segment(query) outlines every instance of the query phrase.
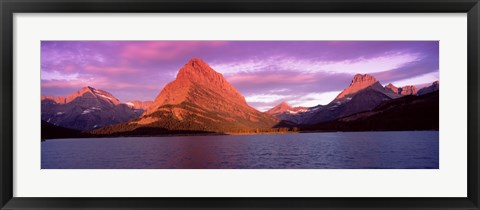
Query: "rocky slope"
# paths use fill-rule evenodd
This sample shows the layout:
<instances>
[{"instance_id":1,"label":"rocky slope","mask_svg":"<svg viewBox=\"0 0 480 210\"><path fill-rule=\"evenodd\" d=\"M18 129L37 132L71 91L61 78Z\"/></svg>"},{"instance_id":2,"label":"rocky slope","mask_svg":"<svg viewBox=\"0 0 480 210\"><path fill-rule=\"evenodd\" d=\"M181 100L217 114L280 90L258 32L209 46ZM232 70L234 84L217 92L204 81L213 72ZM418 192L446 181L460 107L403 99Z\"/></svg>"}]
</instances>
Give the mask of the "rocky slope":
<instances>
[{"instance_id":1,"label":"rocky slope","mask_svg":"<svg viewBox=\"0 0 480 210\"><path fill-rule=\"evenodd\" d=\"M359 112L371 110L383 102L400 97L400 96L391 92L387 92L379 83L374 83L374 84L359 91L344 100L340 100L336 99L327 105L323 108L312 114L312 116L306 121L302 124L313 124L330 121Z\"/></svg>"},{"instance_id":2,"label":"rocky slope","mask_svg":"<svg viewBox=\"0 0 480 210\"><path fill-rule=\"evenodd\" d=\"M439 130L439 91L435 91L430 93L419 96L411 95L383 102L373 110L354 114L333 121L320 123L302 128L302 130L341 131L361 131L396 130Z\"/></svg>"},{"instance_id":3,"label":"rocky slope","mask_svg":"<svg viewBox=\"0 0 480 210\"><path fill-rule=\"evenodd\" d=\"M391 107L397 106L404 107L401 101L406 100L418 101L418 97L438 92L438 81L429 86L417 91L415 86L406 86L398 88L391 83L383 87L375 77L367 74L358 74L354 76L349 86L342 91L334 100L327 104L313 107L293 107L283 102L264 113L258 111L247 104L245 97L241 94L219 73L214 70L206 63L200 59L191 59L179 70L175 79L163 88L154 101L132 101L123 103L106 91L89 87L85 87L80 90L65 97L42 96L42 126L52 130L56 130L61 127L75 130L62 130L69 135L76 130L84 130L83 135L140 135L206 133L219 133L238 132L247 133L253 130L267 131L272 128L285 127L308 127L320 125L343 125L347 122L370 122L367 120L359 121L362 117L352 118L352 116L361 116L365 115L372 116L375 112L375 122L382 122L389 119L381 119L383 115L378 115L378 109L393 100ZM411 102L404 110L412 110L416 102ZM389 108L390 112L395 108Z\"/></svg>"},{"instance_id":4,"label":"rocky slope","mask_svg":"<svg viewBox=\"0 0 480 210\"><path fill-rule=\"evenodd\" d=\"M147 110L149 106L154 102L152 101L140 101L137 100L133 101L129 101L125 103L127 105L132 108L145 111L146 110Z\"/></svg>"},{"instance_id":5,"label":"rocky slope","mask_svg":"<svg viewBox=\"0 0 480 210\"><path fill-rule=\"evenodd\" d=\"M372 110L381 104L387 101L410 95L417 95L416 87L412 85L404 86L399 88L390 83L384 87L383 87L375 77L367 74L356 74L353 78L349 86L342 91L333 101L326 105L319 105L315 107L302 107L301 111L296 111L285 103L280 104L265 113L267 113L285 121L288 121L294 124L293 126L312 125L324 122L334 121L347 116L358 113ZM438 82L435 82L432 86L424 88L417 93L421 94L438 90Z\"/></svg>"},{"instance_id":6,"label":"rocky slope","mask_svg":"<svg viewBox=\"0 0 480 210\"><path fill-rule=\"evenodd\" d=\"M374 108L384 101L400 97L401 95L393 93L389 89L382 87L375 77L367 74L356 74L353 78L349 86L342 91L333 101L326 105L320 105L313 107L303 107L301 112L290 111L293 109L285 104L280 104L268 111L268 113L282 120L291 122L297 125L310 125L334 120L351 114L369 110Z\"/></svg>"},{"instance_id":7,"label":"rocky slope","mask_svg":"<svg viewBox=\"0 0 480 210\"><path fill-rule=\"evenodd\" d=\"M347 96L351 96L357 92L366 88L376 83L378 81L373 76L366 74L356 74L352 80L350 85L339 94L335 99L336 100L341 100L347 98L349 97Z\"/></svg>"},{"instance_id":8,"label":"rocky slope","mask_svg":"<svg viewBox=\"0 0 480 210\"><path fill-rule=\"evenodd\" d=\"M179 71L175 80L166 85L153 102L141 117L126 123L92 131L92 133L113 135L121 133L126 135L130 134L145 133L153 134L170 133L182 133L195 131L208 132L226 132L244 130L267 128L272 128L281 121L267 114L258 111L247 104L244 97L219 73L214 70L206 63L200 59L190 59Z\"/></svg>"},{"instance_id":9,"label":"rocky slope","mask_svg":"<svg viewBox=\"0 0 480 210\"><path fill-rule=\"evenodd\" d=\"M383 87L373 76L366 74L356 74L352 80L351 84L338 95L333 101L317 110L310 113L310 116L301 124L317 124L317 123L330 121L359 112L371 110L384 101L385 101L397 98L401 96Z\"/></svg>"},{"instance_id":10,"label":"rocky slope","mask_svg":"<svg viewBox=\"0 0 480 210\"><path fill-rule=\"evenodd\" d=\"M398 88L391 83L389 83L389 84L385 86L385 88L390 90L395 93L402 95L415 95L417 94L417 90L415 86L411 85L405 86Z\"/></svg>"},{"instance_id":11,"label":"rocky slope","mask_svg":"<svg viewBox=\"0 0 480 210\"><path fill-rule=\"evenodd\" d=\"M429 86L423 88L419 90L417 94L420 95L422 95L434 92L439 90L439 81L436 81L434 82Z\"/></svg>"},{"instance_id":12,"label":"rocky slope","mask_svg":"<svg viewBox=\"0 0 480 210\"><path fill-rule=\"evenodd\" d=\"M56 97L46 96L42 97L41 106L41 119L46 122L58 126L78 130L86 130L98 128L127 121L137 117L141 114L137 111L122 103L109 92L91 87L88 86L83 88L76 92L71 94L66 97Z\"/></svg>"},{"instance_id":13,"label":"rocky slope","mask_svg":"<svg viewBox=\"0 0 480 210\"><path fill-rule=\"evenodd\" d=\"M266 113L275 117L279 119L287 121L292 122L295 124L300 124L303 120L302 116L305 112L309 112L312 108L304 107L292 107L285 102L282 102L276 106L265 112Z\"/></svg>"}]
</instances>

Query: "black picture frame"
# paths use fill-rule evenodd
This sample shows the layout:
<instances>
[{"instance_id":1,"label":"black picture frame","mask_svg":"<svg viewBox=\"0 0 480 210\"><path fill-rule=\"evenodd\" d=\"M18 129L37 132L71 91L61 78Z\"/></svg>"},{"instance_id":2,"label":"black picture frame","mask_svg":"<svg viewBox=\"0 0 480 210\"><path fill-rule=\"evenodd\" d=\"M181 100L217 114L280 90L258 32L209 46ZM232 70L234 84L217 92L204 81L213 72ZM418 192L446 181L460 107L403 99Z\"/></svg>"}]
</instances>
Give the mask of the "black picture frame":
<instances>
[{"instance_id":1,"label":"black picture frame","mask_svg":"<svg viewBox=\"0 0 480 210\"><path fill-rule=\"evenodd\" d=\"M479 132L479 69L479 20L480 6L478 0L339 0L251 0L245 1L235 0L84 0L0 0L1 14L1 41L0 45L1 51L0 62L1 66L0 105L0 133L1 137L0 152L1 159L0 168L0 203L1 209L67 209L71 208L82 209L313 209L475 209L479 209L479 146L478 142ZM296 13L316 13L320 12L337 13L349 12L362 13L468 13L468 143L468 196L464 198L309 198L35 198L13 197L13 124L13 111L16 107L13 103L13 14L18 13L120 13L152 13L156 12L167 13L207 12L220 13L256 13L260 12L273 13L281 12Z\"/></svg>"}]
</instances>

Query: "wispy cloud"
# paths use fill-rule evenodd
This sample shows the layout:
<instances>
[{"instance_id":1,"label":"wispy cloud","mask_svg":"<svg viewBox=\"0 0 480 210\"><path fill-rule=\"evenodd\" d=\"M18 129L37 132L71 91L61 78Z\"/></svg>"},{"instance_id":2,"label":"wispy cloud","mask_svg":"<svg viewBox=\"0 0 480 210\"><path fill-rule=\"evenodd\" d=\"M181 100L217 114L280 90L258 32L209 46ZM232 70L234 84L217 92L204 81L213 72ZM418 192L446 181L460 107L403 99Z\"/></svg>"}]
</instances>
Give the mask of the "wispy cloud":
<instances>
[{"instance_id":1,"label":"wispy cloud","mask_svg":"<svg viewBox=\"0 0 480 210\"><path fill-rule=\"evenodd\" d=\"M71 73L73 74L58 72L60 71L43 71L41 74L41 79L44 80L63 80L68 81L77 80L79 76L79 74L77 73Z\"/></svg>"},{"instance_id":2,"label":"wispy cloud","mask_svg":"<svg viewBox=\"0 0 480 210\"><path fill-rule=\"evenodd\" d=\"M341 91L329 91L331 92L315 93L310 93L304 96L301 96L293 99L288 102L293 106L301 106L310 107L318 105L325 105L332 101L340 92Z\"/></svg>"},{"instance_id":3,"label":"wispy cloud","mask_svg":"<svg viewBox=\"0 0 480 210\"><path fill-rule=\"evenodd\" d=\"M111 75L126 74L130 74L139 72L140 70L135 68L118 66L102 66L86 65L84 69L84 72L86 72L90 74L104 74Z\"/></svg>"},{"instance_id":4,"label":"wispy cloud","mask_svg":"<svg viewBox=\"0 0 480 210\"><path fill-rule=\"evenodd\" d=\"M409 85L421 85L426 83L430 83L439 80L439 72L432 72L430 73L424 74L410 78L396 81L393 81L392 84L399 87Z\"/></svg>"},{"instance_id":5,"label":"wispy cloud","mask_svg":"<svg viewBox=\"0 0 480 210\"><path fill-rule=\"evenodd\" d=\"M188 53L192 52L201 48L220 47L226 44L228 42L213 42L191 41L149 41L147 42L131 42L127 43L122 47L121 51L120 56L124 59L137 62L162 61L174 60L179 58Z\"/></svg>"},{"instance_id":6,"label":"wispy cloud","mask_svg":"<svg viewBox=\"0 0 480 210\"><path fill-rule=\"evenodd\" d=\"M286 95L270 94L255 94L257 95L252 95L245 97L246 101L249 102L253 102L251 103L257 102L266 103L274 101L278 101L286 98L290 96Z\"/></svg>"},{"instance_id":7,"label":"wispy cloud","mask_svg":"<svg viewBox=\"0 0 480 210\"><path fill-rule=\"evenodd\" d=\"M240 61L224 63L216 63L212 65L215 69L219 69L220 73L227 74L248 73L266 71L294 71L302 73L313 73L318 72L355 74L360 72L365 73L372 73L385 71L397 68L407 63L416 61L422 59L421 55L413 54L399 54L392 54L371 58L359 58L352 60L332 61L328 61L312 59L300 59L292 57L277 56L273 56L265 58L257 58L244 61Z\"/></svg>"}]
</instances>

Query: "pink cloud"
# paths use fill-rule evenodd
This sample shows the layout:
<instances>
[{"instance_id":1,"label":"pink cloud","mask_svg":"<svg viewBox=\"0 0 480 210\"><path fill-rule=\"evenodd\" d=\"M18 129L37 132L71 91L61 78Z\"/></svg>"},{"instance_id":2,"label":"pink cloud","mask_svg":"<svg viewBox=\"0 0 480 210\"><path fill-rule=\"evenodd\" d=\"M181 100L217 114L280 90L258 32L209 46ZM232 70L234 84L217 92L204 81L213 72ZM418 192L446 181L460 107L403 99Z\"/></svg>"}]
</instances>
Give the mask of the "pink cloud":
<instances>
[{"instance_id":1,"label":"pink cloud","mask_svg":"<svg viewBox=\"0 0 480 210\"><path fill-rule=\"evenodd\" d=\"M219 47L224 46L228 42L211 42L189 41L164 41L162 42L144 42L128 44L124 46L120 54L120 56L126 60L134 60L144 62L152 61L156 60L163 61L172 60L184 55L197 49L207 47ZM179 42L183 42L180 45Z\"/></svg>"},{"instance_id":2,"label":"pink cloud","mask_svg":"<svg viewBox=\"0 0 480 210\"><path fill-rule=\"evenodd\" d=\"M125 82L114 81L106 77L87 78L83 77L76 80L61 80L57 79L51 80L42 80L42 88L60 88L79 89L86 86L90 86L108 91L111 90L158 90L162 88L162 87L155 84L137 84Z\"/></svg>"},{"instance_id":3,"label":"pink cloud","mask_svg":"<svg viewBox=\"0 0 480 210\"><path fill-rule=\"evenodd\" d=\"M42 88L73 88L78 89L82 87L87 86L83 81L79 80L42 80L42 85L41 83Z\"/></svg>"},{"instance_id":4,"label":"pink cloud","mask_svg":"<svg viewBox=\"0 0 480 210\"><path fill-rule=\"evenodd\" d=\"M105 67L100 67L91 65L87 65L86 67L85 65L84 71L90 73L98 73L103 74L101 73L108 74L124 74L135 73L139 71L138 69L127 67L117 67L113 66Z\"/></svg>"},{"instance_id":5,"label":"pink cloud","mask_svg":"<svg viewBox=\"0 0 480 210\"><path fill-rule=\"evenodd\" d=\"M263 74L236 74L228 76L228 81L232 83L252 83L256 84L275 83L293 84L300 83L304 83L315 82L316 78L314 74L300 74L294 75L288 74L284 74L277 72L271 73L267 75Z\"/></svg>"},{"instance_id":6,"label":"pink cloud","mask_svg":"<svg viewBox=\"0 0 480 210\"><path fill-rule=\"evenodd\" d=\"M72 73L76 71L77 70L77 66L73 64L69 64L64 67L64 72L68 73Z\"/></svg>"}]
</instances>

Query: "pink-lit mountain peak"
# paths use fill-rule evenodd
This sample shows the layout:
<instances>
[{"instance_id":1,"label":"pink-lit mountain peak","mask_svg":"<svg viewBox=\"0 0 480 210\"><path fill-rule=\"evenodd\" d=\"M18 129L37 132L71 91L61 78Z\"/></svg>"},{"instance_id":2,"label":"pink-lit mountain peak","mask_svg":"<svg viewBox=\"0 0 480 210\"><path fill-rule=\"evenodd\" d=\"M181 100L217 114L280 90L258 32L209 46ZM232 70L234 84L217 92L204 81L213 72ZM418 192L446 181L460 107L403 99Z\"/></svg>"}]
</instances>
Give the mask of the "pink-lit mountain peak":
<instances>
[{"instance_id":1,"label":"pink-lit mountain peak","mask_svg":"<svg viewBox=\"0 0 480 210\"><path fill-rule=\"evenodd\" d=\"M217 72L201 59L199 58L193 58L188 61L179 71L175 80L166 85L165 87L156 98L152 105L147 110L144 115L150 114L156 111L158 107L168 104L173 105L179 104L185 102L198 103L201 97L208 92L213 93L224 98L224 99L243 107L251 108L246 102L244 96L240 94L240 92L227 81L222 74ZM208 108L209 104L199 104Z\"/></svg>"},{"instance_id":2,"label":"pink-lit mountain peak","mask_svg":"<svg viewBox=\"0 0 480 210\"><path fill-rule=\"evenodd\" d=\"M391 83L390 83L384 87L388 89L389 89L394 92L397 93L398 93L398 87L397 87Z\"/></svg>"},{"instance_id":3,"label":"pink-lit mountain peak","mask_svg":"<svg viewBox=\"0 0 480 210\"><path fill-rule=\"evenodd\" d=\"M93 90L95 90L95 88L88 86L84 86L86 87L83 87L74 93L73 93L68 96L82 95L86 93L89 93L94 94Z\"/></svg>"},{"instance_id":4,"label":"pink-lit mountain peak","mask_svg":"<svg viewBox=\"0 0 480 210\"><path fill-rule=\"evenodd\" d=\"M202 59L198 58L194 58L190 60L179 70L179 71L177 75L177 79L182 80L189 80L195 82L210 82L216 80L224 80L223 76L219 73L214 70L205 62Z\"/></svg>"},{"instance_id":5,"label":"pink-lit mountain peak","mask_svg":"<svg viewBox=\"0 0 480 210\"><path fill-rule=\"evenodd\" d=\"M390 83L384 87L389 90L397 94L404 95L413 95L417 94L417 91L416 86L410 85L405 86L401 87L397 87L391 83Z\"/></svg>"},{"instance_id":6,"label":"pink-lit mountain peak","mask_svg":"<svg viewBox=\"0 0 480 210\"><path fill-rule=\"evenodd\" d=\"M184 87L191 87L191 84L194 84L198 86L202 86L208 89L212 89L219 90L224 93L234 98L242 98L238 99L246 103L244 97L239 93L237 89L232 86L225 78L222 74L216 71L208 64L199 58L193 58L188 61L179 71L175 81L182 82Z\"/></svg>"},{"instance_id":7,"label":"pink-lit mountain peak","mask_svg":"<svg viewBox=\"0 0 480 210\"><path fill-rule=\"evenodd\" d=\"M376 78L370 75L366 74L356 74L352 80L349 86L340 93L336 98L336 99L340 99L344 98L344 97L355 93L363 89L373 85L378 82Z\"/></svg>"},{"instance_id":8,"label":"pink-lit mountain peak","mask_svg":"<svg viewBox=\"0 0 480 210\"><path fill-rule=\"evenodd\" d=\"M297 107L293 107L289 105L289 104L285 102L281 102L281 103L272 108L265 113L276 116L285 114L286 113L291 114L295 114L304 112L308 111L309 108L305 107L300 107L302 106Z\"/></svg>"},{"instance_id":9,"label":"pink-lit mountain peak","mask_svg":"<svg viewBox=\"0 0 480 210\"><path fill-rule=\"evenodd\" d=\"M85 96L86 97L94 97L101 100L107 101L115 105L121 104L121 102L115 97L110 93L106 91L94 88L90 86L85 86L76 92L71 94L66 97L66 103L68 103L74 100L79 97Z\"/></svg>"},{"instance_id":10,"label":"pink-lit mountain peak","mask_svg":"<svg viewBox=\"0 0 480 210\"><path fill-rule=\"evenodd\" d=\"M292 108L289 104L284 101L267 111L268 114L272 114L281 113L291 110Z\"/></svg>"},{"instance_id":11,"label":"pink-lit mountain peak","mask_svg":"<svg viewBox=\"0 0 480 210\"><path fill-rule=\"evenodd\" d=\"M291 107L287 102L283 101L279 104L279 106L284 107L290 108Z\"/></svg>"},{"instance_id":12,"label":"pink-lit mountain peak","mask_svg":"<svg viewBox=\"0 0 480 210\"><path fill-rule=\"evenodd\" d=\"M350 86L359 85L370 85L376 82L377 82L376 78L368 74L356 74L352 80Z\"/></svg>"},{"instance_id":13,"label":"pink-lit mountain peak","mask_svg":"<svg viewBox=\"0 0 480 210\"><path fill-rule=\"evenodd\" d=\"M402 86L404 87L400 88L401 90L399 94L404 95L413 95L417 94L417 91L416 86L412 85L408 85L406 86Z\"/></svg>"},{"instance_id":14,"label":"pink-lit mountain peak","mask_svg":"<svg viewBox=\"0 0 480 210\"><path fill-rule=\"evenodd\" d=\"M200 59L190 59L179 71L175 80L167 84L161 91L153 103L142 115L138 120L130 122L129 126L152 126L166 129L185 130L196 130L215 131L236 129L270 128L279 123L280 120L272 116L258 111L247 104L245 98L219 73L214 70L207 64Z\"/></svg>"}]
</instances>

